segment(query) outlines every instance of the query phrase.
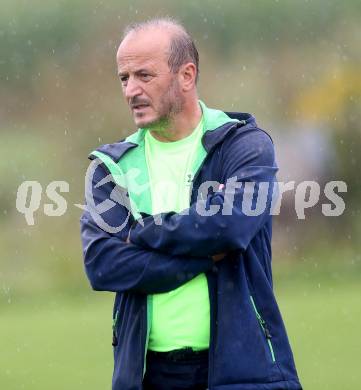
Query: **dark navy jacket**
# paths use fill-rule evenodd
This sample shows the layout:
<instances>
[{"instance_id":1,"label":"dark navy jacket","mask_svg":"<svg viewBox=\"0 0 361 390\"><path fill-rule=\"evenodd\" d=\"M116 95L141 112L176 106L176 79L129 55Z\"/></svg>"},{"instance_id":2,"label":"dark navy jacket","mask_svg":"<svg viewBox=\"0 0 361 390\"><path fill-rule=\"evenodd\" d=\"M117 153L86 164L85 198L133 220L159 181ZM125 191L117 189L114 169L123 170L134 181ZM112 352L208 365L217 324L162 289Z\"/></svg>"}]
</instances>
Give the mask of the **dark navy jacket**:
<instances>
[{"instance_id":1,"label":"dark navy jacket","mask_svg":"<svg viewBox=\"0 0 361 390\"><path fill-rule=\"evenodd\" d=\"M145 213L138 221L129 214L124 195L119 186L109 179L109 164L101 164L96 167L90 186L95 205L107 205L110 199L118 199L102 213L101 217L109 226L118 227L120 221L125 221L122 229L108 232L99 225L89 207L84 212L81 218L81 229L86 273L94 290L116 292L113 314L114 327L113 332L114 358L113 390L141 390L148 330L147 295L157 293L171 291L202 272L206 273L209 289L211 316L209 367L209 390L301 390L286 332L273 291L271 265L271 203L277 169L272 141L266 133L257 127L253 117L248 114L227 113L231 117L239 120L205 132L202 141L207 153L205 160L194 178L190 206L186 213L165 213L160 215L161 221ZM254 205L262 182L269 184L264 211L256 215L245 214L242 206L247 182L254 185ZM105 145L98 149L116 163L137 145L126 140L115 144ZM210 187L206 193L199 194L198 189L206 180L224 184L232 177L242 184L235 190L234 201L230 203L225 190ZM212 262L211 255L227 252L226 258L216 263ZM215 205L217 212L202 216L198 211ZM231 213L221 213L227 206Z\"/></svg>"}]
</instances>

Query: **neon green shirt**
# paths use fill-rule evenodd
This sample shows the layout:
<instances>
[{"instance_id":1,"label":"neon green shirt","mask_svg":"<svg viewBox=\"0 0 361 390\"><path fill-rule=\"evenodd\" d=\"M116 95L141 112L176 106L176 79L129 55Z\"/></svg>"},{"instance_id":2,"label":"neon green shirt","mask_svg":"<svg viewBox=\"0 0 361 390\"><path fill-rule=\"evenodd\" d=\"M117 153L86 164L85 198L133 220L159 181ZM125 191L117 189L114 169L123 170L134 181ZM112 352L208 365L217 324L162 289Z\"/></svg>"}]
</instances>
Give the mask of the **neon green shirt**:
<instances>
[{"instance_id":1,"label":"neon green shirt","mask_svg":"<svg viewBox=\"0 0 361 390\"><path fill-rule=\"evenodd\" d=\"M222 111L209 108L201 101L199 101L203 114L204 125L197 128L189 137L173 143L159 143L166 148L170 148L174 145L188 144L188 138L196 140L189 147L196 146L193 156L184 158L188 161L184 164L192 167L189 174L179 163L184 160L180 157L178 163L177 152L172 156L174 159L167 160L156 170L157 161L162 161L157 158L162 151L158 153L154 150L145 151L146 146L145 137L149 137L148 130L141 128L136 132L127 137L126 141L138 145L129 151L116 163L107 155L96 150L91 154L100 159L107 167L111 173L115 182L128 190L132 214L136 219L141 217L141 211L151 215L154 205L154 210L161 210L156 201L152 202L151 197L158 199L154 189L150 188L149 182L151 175L154 182L166 171L166 166L176 172L183 171L181 177L189 179L189 175L194 174L202 163L207 153L201 144L202 132L211 131L231 121L238 122ZM147 344L152 349L162 351L189 346L202 349L208 345L208 337L206 333L209 329L208 325L209 317L200 313L209 312L208 290L205 275L200 275L178 289L166 294L147 295ZM183 209L180 199L188 206L190 187L184 194L184 198L178 193L168 198L174 199L175 206L166 205L164 209ZM161 300L166 301L167 296L172 304L168 305L169 315L165 317L166 310L159 310ZM172 305L180 295L183 299L178 300L179 305L175 303L173 312ZM169 172L162 180L169 176L173 181L173 176ZM147 147L158 143L151 140ZM185 155L189 152L185 147ZM148 340L151 332L152 340ZM155 302L153 311L153 297ZM167 198L163 195L160 199Z\"/></svg>"},{"instance_id":2,"label":"neon green shirt","mask_svg":"<svg viewBox=\"0 0 361 390\"><path fill-rule=\"evenodd\" d=\"M206 349L209 345L210 323L209 300L207 280L205 274L201 274L176 289L167 293L153 294L152 315L148 349L158 351L167 351L184 347L193 347L193 349ZM161 142L154 138L148 130L145 135L145 153L148 170L152 204L152 214L171 211L179 212L189 207L191 183L194 174L205 153L201 140L203 133L203 117L194 131L188 136L178 141L172 142Z\"/></svg>"}]
</instances>

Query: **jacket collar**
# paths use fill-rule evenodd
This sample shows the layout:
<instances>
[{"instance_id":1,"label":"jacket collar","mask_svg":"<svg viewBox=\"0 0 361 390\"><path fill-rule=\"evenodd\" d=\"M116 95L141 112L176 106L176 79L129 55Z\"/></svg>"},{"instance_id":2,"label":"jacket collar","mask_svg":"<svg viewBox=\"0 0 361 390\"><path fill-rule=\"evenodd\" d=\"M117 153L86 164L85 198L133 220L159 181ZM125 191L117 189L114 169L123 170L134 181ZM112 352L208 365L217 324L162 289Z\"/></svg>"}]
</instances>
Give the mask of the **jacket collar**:
<instances>
[{"instance_id":1,"label":"jacket collar","mask_svg":"<svg viewBox=\"0 0 361 390\"><path fill-rule=\"evenodd\" d=\"M204 146L207 152L220 143L225 139L230 132L236 129L242 128L242 131L244 131L257 127L257 125L253 116L249 114L245 113L236 113L224 112L228 117L232 119L237 119L234 121L230 121L224 124L217 128L208 130L206 131L202 140Z\"/></svg>"}]
</instances>

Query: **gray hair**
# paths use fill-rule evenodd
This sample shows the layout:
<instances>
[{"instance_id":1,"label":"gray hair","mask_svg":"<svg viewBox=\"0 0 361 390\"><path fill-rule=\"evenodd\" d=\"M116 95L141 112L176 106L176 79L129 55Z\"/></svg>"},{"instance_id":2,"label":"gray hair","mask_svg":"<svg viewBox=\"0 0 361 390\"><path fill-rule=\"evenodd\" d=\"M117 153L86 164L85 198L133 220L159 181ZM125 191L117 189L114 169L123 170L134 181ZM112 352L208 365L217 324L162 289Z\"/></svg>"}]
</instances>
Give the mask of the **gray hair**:
<instances>
[{"instance_id":1,"label":"gray hair","mask_svg":"<svg viewBox=\"0 0 361 390\"><path fill-rule=\"evenodd\" d=\"M170 43L168 63L170 70L175 73L178 72L182 64L189 62L193 63L196 67L196 84L199 76L199 56L198 51L192 38L181 23L175 19L170 17L163 17L161 18L155 18L142 22L129 24L124 30L122 40L131 32L137 32L148 28L159 27L165 27L174 31L171 38Z\"/></svg>"}]
</instances>

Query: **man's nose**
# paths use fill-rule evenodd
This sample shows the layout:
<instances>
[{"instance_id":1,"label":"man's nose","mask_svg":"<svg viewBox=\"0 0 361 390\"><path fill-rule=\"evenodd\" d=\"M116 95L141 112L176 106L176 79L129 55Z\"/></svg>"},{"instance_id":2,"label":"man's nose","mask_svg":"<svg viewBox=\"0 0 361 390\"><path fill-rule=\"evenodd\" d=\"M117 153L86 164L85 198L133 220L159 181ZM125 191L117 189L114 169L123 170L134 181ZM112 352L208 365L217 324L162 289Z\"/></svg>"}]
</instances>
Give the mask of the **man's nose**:
<instances>
[{"instance_id":1,"label":"man's nose","mask_svg":"<svg viewBox=\"0 0 361 390\"><path fill-rule=\"evenodd\" d=\"M127 100L134 98L135 96L139 96L142 92L142 90L139 84L135 79L130 77L127 82L126 86L125 87L124 93Z\"/></svg>"}]
</instances>

